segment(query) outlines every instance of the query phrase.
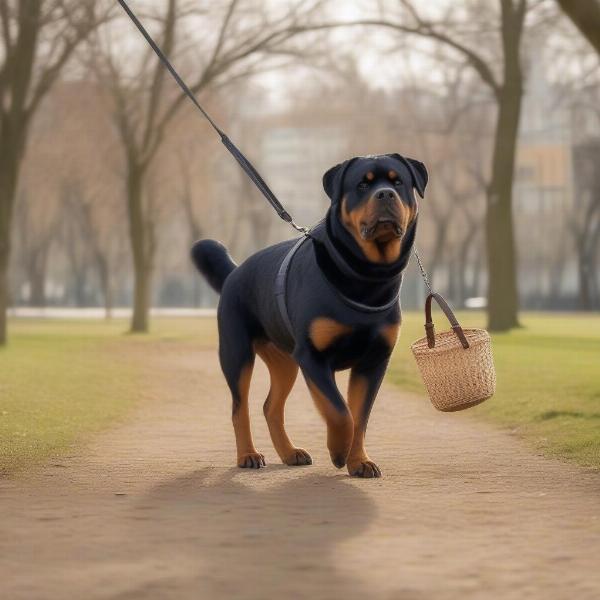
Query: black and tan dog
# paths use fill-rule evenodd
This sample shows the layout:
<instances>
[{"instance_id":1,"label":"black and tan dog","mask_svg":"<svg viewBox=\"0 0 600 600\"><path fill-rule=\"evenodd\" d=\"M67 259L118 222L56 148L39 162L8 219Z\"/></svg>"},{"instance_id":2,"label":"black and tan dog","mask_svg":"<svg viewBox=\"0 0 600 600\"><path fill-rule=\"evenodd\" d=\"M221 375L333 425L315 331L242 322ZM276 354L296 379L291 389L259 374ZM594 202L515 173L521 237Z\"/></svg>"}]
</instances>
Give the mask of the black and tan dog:
<instances>
[{"instance_id":1,"label":"black and tan dog","mask_svg":"<svg viewBox=\"0 0 600 600\"><path fill-rule=\"evenodd\" d=\"M397 154L353 158L330 169L323 177L324 189L333 202L325 218L303 242L287 241L263 249L237 267L220 243L210 240L199 241L191 251L195 264L221 296L218 311L220 363L233 397L233 420L237 449L237 465L256 469L265 466L264 456L255 449L251 433L248 404L249 387L256 353L265 361L271 375L271 388L263 408L274 447L286 465L311 465L311 455L291 442L284 428L284 405L300 368L316 405L328 425L327 444L333 464L339 468L347 464L349 474L362 477L380 477L381 471L365 452L364 441L369 415L398 335L400 323L399 289L414 241L418 210L413 188L422 198L428 177L424 164ZM351 368L347 403L335 384L334 372Z\"/></svg>"}]
</instances>

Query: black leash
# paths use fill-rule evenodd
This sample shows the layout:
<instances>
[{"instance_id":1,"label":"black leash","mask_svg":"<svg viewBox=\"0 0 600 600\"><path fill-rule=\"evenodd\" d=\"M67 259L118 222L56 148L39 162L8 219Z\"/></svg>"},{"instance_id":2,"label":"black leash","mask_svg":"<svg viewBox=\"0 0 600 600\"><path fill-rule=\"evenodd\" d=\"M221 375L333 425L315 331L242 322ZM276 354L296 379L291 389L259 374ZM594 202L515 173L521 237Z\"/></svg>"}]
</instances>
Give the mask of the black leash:
<instances>
[{"instance_id":1,"label":"black leash","mask_svg":"<svg viewBox=\"0 0 600 600\"><path fill-rule=\"evenodd\" d=\"M193 93L182 79L168 59L127 4L126 0L118 0L121 6L183 91L207 120L220 137L222 142L274 209L282 220L290 224L293 228L308 237L310 229L296 224L291 216L286 210L252 164L218 126L200 104ZM427 288L432 291L428 278L416 249L412 248Z\"/></svg>"},{"instance_id":2,"label":"black leash","mask_svg":"<svg viewBox=\"0 0 600 600\"><path fill-rule=\"evenodd\" d=\"M223 144L236 160L274 209L282 220L288 223L295 229L307 236L310 230L295 223L292 218L263 179L256 169L221 129L216 124L200 104L193 93L179 75L173 66L133 12L125 0L118 0L124 10L183 91L209 122L213 128L219 135Z\"/></svg>"}]
</instances>

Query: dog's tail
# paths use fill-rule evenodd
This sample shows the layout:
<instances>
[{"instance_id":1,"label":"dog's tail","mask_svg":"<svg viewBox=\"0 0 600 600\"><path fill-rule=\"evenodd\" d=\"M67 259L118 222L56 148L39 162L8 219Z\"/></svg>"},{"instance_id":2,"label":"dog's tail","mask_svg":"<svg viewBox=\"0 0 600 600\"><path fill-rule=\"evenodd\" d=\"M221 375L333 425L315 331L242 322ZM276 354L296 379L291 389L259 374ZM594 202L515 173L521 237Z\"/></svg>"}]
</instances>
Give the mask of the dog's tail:
<instances>
[{"instance_id":1,"label":"dog's tail","mask_svg":"<svg viewBox=\"0 0 600 600\"><path fill-rule=\"evenodd\" d=\"M218 293L220 293L226 279L229 275L237 266L230 256L224 245L219 242L214 240L207 239L196 242L191 249L191 257L193 262L197 268L204 276L213 289Z\"/></svg>"}]
</instances>

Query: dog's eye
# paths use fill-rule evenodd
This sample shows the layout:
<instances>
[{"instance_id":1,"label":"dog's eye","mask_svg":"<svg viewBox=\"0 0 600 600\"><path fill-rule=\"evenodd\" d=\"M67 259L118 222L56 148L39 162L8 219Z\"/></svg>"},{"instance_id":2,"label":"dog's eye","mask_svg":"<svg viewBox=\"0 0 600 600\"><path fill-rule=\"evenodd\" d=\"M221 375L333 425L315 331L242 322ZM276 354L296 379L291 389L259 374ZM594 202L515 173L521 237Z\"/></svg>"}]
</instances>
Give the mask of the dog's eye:
<instances>
[{"instance_id":1,"label":"dog's eye","mask_svg":"<svg viewBox=\"0 0 600 600\"><path fill-rule=\"evenodd\" d=\"M402 182L400 179L397 179L394 183L395 186L398 187L402 186L403 183Z\"/></svg>"},{"instance_id":2,"label":"dog's eye","mask_svg":"<svg viewBox=\"0 0 600 600\"><path fill-rule=\"evenodd\" d=\"M358 190L363 191L367 190L369 186L367 182L363 181L357 185Z\"/></svg>"}]
</instances>

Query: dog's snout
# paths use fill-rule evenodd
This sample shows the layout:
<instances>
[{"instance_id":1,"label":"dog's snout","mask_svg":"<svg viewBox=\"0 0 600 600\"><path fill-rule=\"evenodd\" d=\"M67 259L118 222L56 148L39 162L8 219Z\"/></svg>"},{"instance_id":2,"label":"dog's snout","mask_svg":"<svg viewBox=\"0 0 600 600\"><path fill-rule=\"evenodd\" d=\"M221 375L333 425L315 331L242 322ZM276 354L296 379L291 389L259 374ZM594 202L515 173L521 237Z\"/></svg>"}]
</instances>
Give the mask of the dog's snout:
<instances>
[{"instance_id":1,"label":"dog's snout","mask_svg":"<svg viewBox=\"0 0 600 600\"><path fill-rule=\"evenodd\" d=\"M385 188L378 191L375 196L376 196L377 200L391 202L397 199L397 194L393 189L389 188Z\"/></svg>"}]
</instances>

